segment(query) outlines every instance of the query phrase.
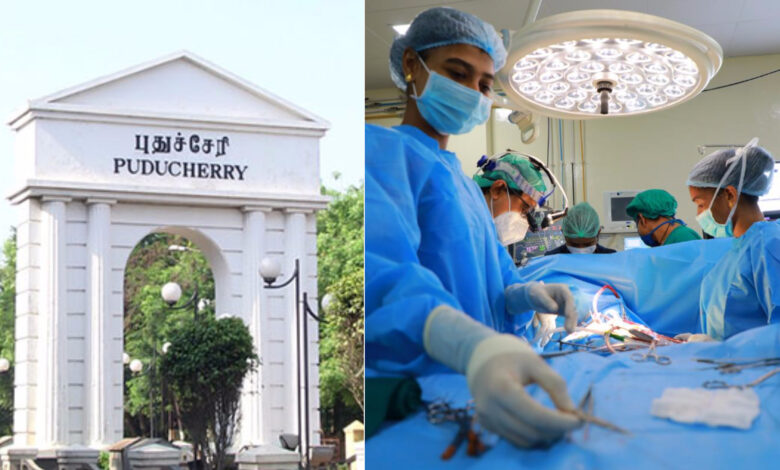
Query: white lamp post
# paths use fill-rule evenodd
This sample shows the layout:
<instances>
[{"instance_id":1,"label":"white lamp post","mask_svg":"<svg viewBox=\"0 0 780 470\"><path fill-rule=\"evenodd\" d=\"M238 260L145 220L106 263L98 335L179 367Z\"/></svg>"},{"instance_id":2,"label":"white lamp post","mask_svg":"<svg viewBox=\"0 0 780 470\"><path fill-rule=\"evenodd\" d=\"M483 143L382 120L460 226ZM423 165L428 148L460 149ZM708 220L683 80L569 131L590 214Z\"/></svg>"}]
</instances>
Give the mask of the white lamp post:
<instances>
[{"instance_id":1,"label":"white lamp post","mask_svg":"<svg viewBox=\"0 0 780 470\"><path fill-rule=\"evenodd\" d=\"M261 260L260 267L260 274L264 281L268 284L273 284L280 274L281 270L280 264L276 260L266 257Z\"/></svg>"},{"instance_id":2,"label":"white lamp post","mask_svg":"<svg viewBox=\"0 0 780 470\"><path fill-rule=\"evenodd\" d=\"M168 282L162 287L161 292L162 297L165 302L171 307L177 303L181 297L182 293L182 290L179 284L175 282Z\"/></svg>"},{"instance_id":3,"label":"white lamp post","mask_svg":"<svg viewBox=\"0 0 780 470\"><path fill-rule=\"evenodd\" d=\"M295 268L289 279L279 284L274 284L281 272L281 268L278 262L273 259L266 257L261 260L259 273L265 282L265 287L272 289L284 287L295 281L296 331L297 375L298 426L299 446L299 456L306 456L306 467L309 468L309 413L308 332L308 324L305 320L308 314L317 321L322 322L322 318L316 315L308 305L308 294L304 291L301 302L300 281L300 264L298 259L295 260ZM303 363L304 387L304 395L305 433L306 439L302 439L302 429L300 380L302 363ZM303 355L305 359L302 361L300 344L302 320L303 322ZM303 318L301 318L301 305L303 305ZM303 448L305 443L305 454Z\"/></svg>"},{"instance_id":4,"label":"white lamp post","mask_svg":"<svg viewBox=\"0 0 780 470\"><path fill-rule=\"evenodd\" d=\"M143 368L143 363L138 359L134 359L130 362L129 366L130 370L134 373L136 373L140 372Z\"/></svg>"}]
</instances>

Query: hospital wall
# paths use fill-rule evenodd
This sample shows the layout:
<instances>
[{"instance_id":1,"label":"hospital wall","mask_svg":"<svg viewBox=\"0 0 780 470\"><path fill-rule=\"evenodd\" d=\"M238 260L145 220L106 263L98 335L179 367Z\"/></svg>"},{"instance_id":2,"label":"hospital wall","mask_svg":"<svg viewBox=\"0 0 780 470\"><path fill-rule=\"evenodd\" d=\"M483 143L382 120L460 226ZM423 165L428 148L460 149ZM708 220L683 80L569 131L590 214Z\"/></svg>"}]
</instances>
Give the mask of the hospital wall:
<instances>
[{"instance_id":1,"label":"hospital wall","mask_svg":"<svg viewBox=\"0 0 780 470\"><path fill-rule=\"evenodd\" d=\"M685 182L690 168L712 149L699 154L699 146L744 143L757 135L761 144L780 160L780 75L771 75L741 85L703 93L691 100L673 108L641 116L599 119L582 121L584 156L584 185L579 121L538 118L538 130L536 140L530 144L522 144L519 129L494 110L490 120L468 134L451 138L449 148L457 154L466 173L470 175L476 170L475 162L484 154L492 154L509 148L533 155L547 161L566 189L572 203L585 200L592 204L604 221L603 192L657 188L665 189L676 197L679 205L678 215L696 230L701 231L695 220L695 208L691 202ZM780 68L780 55L727 58L709 87L730 83ZM385 99L397 95L396 89L367 90L367 97ZM381 125L397 125L401 119L387 116L377 119L367 116L366 122ZM602 243L622 249L622 236L603 234ZM550 141L550 153L548 161L548 136ZM561 146L563 150L563 164L561 164Z\"/></svg>"}]
</instances>

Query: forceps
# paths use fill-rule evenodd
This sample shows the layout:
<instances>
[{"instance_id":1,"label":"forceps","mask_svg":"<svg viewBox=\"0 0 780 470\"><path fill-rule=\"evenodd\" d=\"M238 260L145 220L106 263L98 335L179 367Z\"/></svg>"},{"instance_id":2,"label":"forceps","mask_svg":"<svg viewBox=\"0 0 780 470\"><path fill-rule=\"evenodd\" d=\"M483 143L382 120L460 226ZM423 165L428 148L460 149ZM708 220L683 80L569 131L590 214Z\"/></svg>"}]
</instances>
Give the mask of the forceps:
<instances>
[{"instance_id":1,"label":"forceps","mask_svg":"<svg viewBox=\"0 0 780 470\"><path fill-rule=\"evenodd\" d=\"M671 363L671 359L667 356L659 355L655 352L655 347L656 343L652 342L649 347L646 353L642 353L638 352L631 355L631 359L638 362L644 362L650 360L654 361L660 365L668 365Z\"/></svg>"}]
</instances>

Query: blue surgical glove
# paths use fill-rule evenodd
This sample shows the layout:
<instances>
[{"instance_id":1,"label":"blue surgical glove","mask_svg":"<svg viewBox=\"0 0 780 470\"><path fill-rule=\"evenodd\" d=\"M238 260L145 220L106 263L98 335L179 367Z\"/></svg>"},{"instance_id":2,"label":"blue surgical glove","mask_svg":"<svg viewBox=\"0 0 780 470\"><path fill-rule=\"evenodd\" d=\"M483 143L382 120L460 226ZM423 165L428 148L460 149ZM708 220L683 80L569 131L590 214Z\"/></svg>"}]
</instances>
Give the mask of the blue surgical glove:
<instances>
[{"instance_id":1,"label":"blue surgical glove","mask_svg":"<svg viewBox=\"0 0 780 470\"><path fill-rule=\"evenodd\" d=\"M567 332L571 333L576 326L578 318L575 300L568 286L564 284L544 284L540 282L531 282L524 284L513 284L505 289L506 311L511 314L520 314L532 310L538 313L550 313L565 317L564 326Z\"/></svg>"},{"instance_id":2,"label":"blue surgical glove","mask_svg":"<svg viewBox=\"0 0 780 470\"><path fill-rule=\"evenodd\" d=\"M423 336L424 348L432 358L467 376L468 386L474 399L477 418L485 428L498 434L520 447L529 447L548 444L562 437L567 431L577 428L582 423L577 417L569 412L575 409L563 379L538 356L529 345L516 336L497 333L459 311L448 306L439 306L430 313L426 321ZM549 394L557 410L545 407L533 400L525 390L525 386L535 382Z\"/></svg>"}]
</instances>

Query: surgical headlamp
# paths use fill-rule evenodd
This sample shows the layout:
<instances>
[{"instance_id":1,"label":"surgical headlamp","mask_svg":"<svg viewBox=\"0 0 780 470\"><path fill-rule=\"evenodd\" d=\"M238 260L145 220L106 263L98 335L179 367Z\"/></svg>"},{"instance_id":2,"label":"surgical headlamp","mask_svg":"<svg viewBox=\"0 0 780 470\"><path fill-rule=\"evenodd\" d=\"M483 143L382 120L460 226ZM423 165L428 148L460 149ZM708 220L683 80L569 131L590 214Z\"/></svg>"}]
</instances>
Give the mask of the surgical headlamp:
<instances>
[{"instance_id":1,"label":"surgical headlamp","mask_svg":"<svg viewBox=\"0 0 780 470\"><path fill-rule=\"evenodd\" d=\"M554 192L556 187L561 192L563 199L563 208L559 211L555 211L545 214L540 225L532 213L526 214L529 223L529 227L532 232L538 231L541 225L542 229L549 227L557 220L563 218L567 213L569 206L567 194L555 176L541 160L531 155L509 149L505 152L489 157L483 155L476 164L484 173L495 171L502 171L511 177L518 188L537 202L537 207L543 206ZM544 193L535 189L525 178L515 166L502 160L506 155L513 155L527 159L536 170L545 174L551 184L550 190Z\"/></svg>"}]
</instances>

